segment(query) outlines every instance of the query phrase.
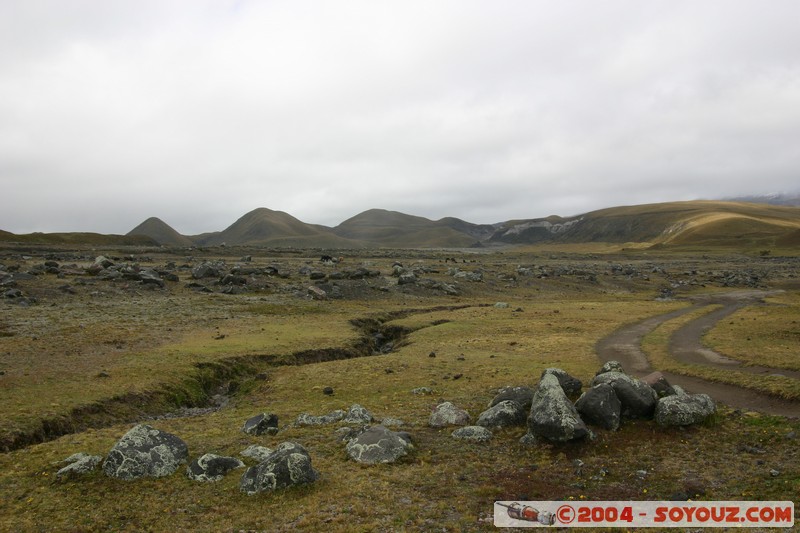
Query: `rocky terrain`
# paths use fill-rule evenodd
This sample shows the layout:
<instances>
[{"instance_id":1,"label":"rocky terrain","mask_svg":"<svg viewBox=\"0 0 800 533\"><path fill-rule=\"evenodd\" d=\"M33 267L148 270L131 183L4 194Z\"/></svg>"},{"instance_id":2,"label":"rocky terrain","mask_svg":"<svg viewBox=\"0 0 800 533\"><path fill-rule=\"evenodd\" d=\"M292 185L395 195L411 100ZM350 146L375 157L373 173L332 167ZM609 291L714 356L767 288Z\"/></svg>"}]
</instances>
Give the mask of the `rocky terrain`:
<instances>
[{"instance_id":1,"label":"rocky terrain","mask_svg":"<svg viewBox=\"0 0 800 533\"><path fill-rule=\"evenodd\" d=\"M155 247L89 249L16 245L0 250L0 388L3 392L0 468L4 530L59 529L342 530L489 530L493 500L558 499L793 499L800 487L797 465L800 393L795 345L799 317L797 257L768 255L511 250L281 249L222 246L186 250ZM665 365L675 338L689 338L694 320L718 333L713 349L696 337L699 349L738 362L739 369L717 369L718 361L676 359ZM753 363L745 345L768 346ZM751 394L770 401L734 402Z\"/></svg>"}]
</instances>

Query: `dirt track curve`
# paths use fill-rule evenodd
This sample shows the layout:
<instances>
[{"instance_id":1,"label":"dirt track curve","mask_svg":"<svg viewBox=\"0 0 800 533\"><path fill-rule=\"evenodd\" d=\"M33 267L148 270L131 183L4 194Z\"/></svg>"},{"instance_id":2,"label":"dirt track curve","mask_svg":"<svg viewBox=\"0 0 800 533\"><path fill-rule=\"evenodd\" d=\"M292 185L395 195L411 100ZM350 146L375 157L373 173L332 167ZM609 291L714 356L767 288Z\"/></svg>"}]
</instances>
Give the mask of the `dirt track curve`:
<instances>
[{"instance_id":1,"label":"dirt track curve","mask_svg":"<svg viewBox=\"0 0 800 533\"><path fill-rule=\"evenodd\" d=\"M618 360L630 374L641 377L657 369L652 368L641 348L642 339L659 325L708 305L719 304L721 308L691 321L673 333L668 344L669 353L678 361L758 374L778 374L800 380L800 372L760 366L747 366L703 346L701 337L719 321L746 306L763 303L763 298L776 293L763 291L735 291L716 295L693 298L694 306L649 318L633 324L624 326L598 342L595 350L602 361ZM778 415L796 417L800 416L800 402L786 400L740 387L662 371L669 382L678 385L693 393L704 392L716 400L732 407Z\"/></svg>"}]
</instances>

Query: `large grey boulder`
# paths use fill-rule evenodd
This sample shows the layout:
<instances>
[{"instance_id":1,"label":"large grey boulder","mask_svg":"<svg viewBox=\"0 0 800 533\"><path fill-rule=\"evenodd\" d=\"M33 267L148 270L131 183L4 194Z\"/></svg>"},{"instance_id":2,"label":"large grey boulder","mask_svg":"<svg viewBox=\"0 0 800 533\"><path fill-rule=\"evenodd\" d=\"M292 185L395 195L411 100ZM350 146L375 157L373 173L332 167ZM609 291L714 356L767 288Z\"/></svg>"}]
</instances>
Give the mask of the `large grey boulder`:
<instances>
[{"instance_id":1,"label":"large grey boulder","mask_svg":"<svg viewBox=\"0 0 800 533\"><path fill-rule=\"evenodd\" d=\"M368 428L347 442L346 449L348 456L357 462L368 464L391 463L406 455L413 447L407 434L394 432L380 425Z\"/></svg>"},{"instance_id":2,"label":"large grey boulder","mask_svg":"<svg viewBox=\"0 0 800 533\"><path fill-rule=\"evenodd\" d=\"M600 383L587 391L578 399L575 405L576 409L581 416L583 420L590 424L611 430L615 430L619 428L621 416L621 403L610 384L604 383Z\"/></svg>"},{"instance_id":3,"label":"large grey boulder","mask_svg":"<svg viewBox=\"0 0 800 533\"><path fill-rule=\"evenodd\" d=\"M465 426L454 431L451 435L454 439L469 441L467 442L485 443L492 439L492 433L486 427L480 426Z\"/></svg>"},{"instance_id":4,"label":"large grey boulder","mask_svg":"<svg viewBox=\"0 0 800 533\"><path fill-rule=\"evenodd\" d=\"M655 410L655 417L656 423L662 426L684 426L699 423L703 421L714 413L716 409L715 403L711 397L706 394L689 394L685 395L676 395L664 397L659 400Z\"/></svg>"},{"instance_id":5,"label":"large grey boulder","mask_svg":"<svg viewBox=\"0 0 800 533\"><path fill-rule=\"evenodd\" d=\"M611 371L597 375L592 382L592 386L605 383L610 385L621 402L621 413L623 417L632 418L652 418L658 398L653 388L640 380L616 371Z\"/></svg>"},{"instance_id":6,"label":"large grey boulder","mask_svg":"<svg viewBox=\"0 0 800 533\"><path fill-rule=\"evenodd\" d=\"M578 379L572 376L562 369L556 368L548 368L544 370L542 375L551 374L557 378L562 388L567 396L578 396L581 392L582 386L582 382Z\"/></svg>"},{"instance_id":7,"label":"large grey boulder","mask_svg":"<svg viewBox=\"0 0 800 533\"><path fill-rule=\"evenodd\" d=\"M541 379L533 397L531 410L528 419L528 436L522 438L527 442L540 438L555 442L564 442L584 438L591 435L575 408L564 392L556 376L549 374L544 374Z\"/></svg>"},{"instance_id":8,"label":"large grey boulder","mask_svg":"<svg viewBox=\"0 0 800 533\"><path fill-rule=\"evenodd\" d=\"M103 463L103 471L107 476L127 480L137 479L143 477L161 477L170 475L176 471L180 465L186 462L188 458L188 447L181 439L174 435L156 429L148 425L141 424L132 428L114 445Z\"/></svg>"},{"instance_id":9,"label":"large grey boulder","mask_svg":"<svg viewBox=\"0 0 800 533\"><path fill-rule=\"evenodd\" d=\"M511 386L500 389L493 399L489 403L488 407L492 407L503 401L510 400L515 401L522 406L525 411L529 411L534 392L533 388L526 386Z\"/></svg>"},{"instance_id":10,"label":"large grey boulder","mask_svg":"<svg viewBox=\"0 0 800 533\"><path fill-rule=\"evenodd\" d=\"M242 468L246 465L241 461L233 457L220 456L215 454L208 453L192 461L187 468L187 476L191 479L198 481L212 482L221 480L227 473L234 469Z\"/></svg>"},{"instance_id":11,"label":"large grey boulder","mask_svg":"<svg viewBox=\"0 0 800 533\"><path fill-rule=\"evenodd\" d=\"M313 483L320 475L313 469L310 456L305 448L297 443L289 442L284 442L277 447L275 451L259 464L247 469L240 480L240 490L249 495L286 488L295 485Z\"/></svg>"},{"instance_id":12,"label":"large grey boulder","mask_svg":"<svg viewBox=\"0 0 800 533\"><path fill-rule=\"evenodd\" d=\"M480 414L475 425L486 427L505 427L520 426L525 424L527 412L520 404L512 400L505 400L488 409Z\"/></svg>"},{"instance_id":13,"label":"large grey boulder","mask_svg":"<svg viewBox=\"0 0 800 533\"><path fill-rule=\"evenodd\" d=\"M429 419L429 425L432 427L444 427L450 425L457 425L464 426L470 423L471 418L468 412L463 409L457 407L450 402L444 402L435 407Z\"/></svg>"},{"instance_id":14,"label":"large grey boulder","mask_svg":"<svg viewBox=\"0 0 800 533\"><path fill-rule=\"evenodd\" d=\"M275 414L269 413L261 413L250 418L245 422L242 428L243 432L251 435L258 436L264 434L275 435L278 431L278 418Z\"/></svg>"},{"instance_id":15,"label":"large grey boulder","mask_svg":"<svg viewBox=\"0 0 800 533\"><path fill-rule=\"evenodd\" d=\"M72 455L60 463L66 465L56 472L56 478L62 478L75 476L90 473L97 467L102 460L102 456L91 455L81 452Z\"/></svg>"}]
</instances>

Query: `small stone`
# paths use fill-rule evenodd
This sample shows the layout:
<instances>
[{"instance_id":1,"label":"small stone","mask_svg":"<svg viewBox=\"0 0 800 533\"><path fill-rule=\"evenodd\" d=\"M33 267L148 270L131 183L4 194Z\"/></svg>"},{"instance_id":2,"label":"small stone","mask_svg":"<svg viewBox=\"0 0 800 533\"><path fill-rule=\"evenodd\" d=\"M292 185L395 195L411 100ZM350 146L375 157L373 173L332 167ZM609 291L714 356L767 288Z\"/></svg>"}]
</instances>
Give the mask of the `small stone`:
<instances>
[{"instance_id":1,"label":"small stone","mask_svg":"<svg viewBox=\"0 0 800 533\"><path fill-rule=\"evenodd\" d=\"M333 388L328 386L328 387L323 388L323 394L328 395L332 395L334 394L334 390Z\"/></svg>"},{"instance_id":2,"label":"small stone","mask_svg":"<svg viewBox=\"0 0 800 533\"><path fill-rule=\"evenodd\" d=\"M474 442L482 443L487 442L492 439L492 433L486 427L480 426L467 426L455 430L451 435L452 438Z\"/></svg>"},{"instance_id":3,"label":"small stone","mask_svg":"<svg viewBox=\"0 0 800 533\"><path fill-rule=\"evenodd\" d=\"M278 419L277 415L270 413L262 413L252 417L245 422L242 428L242 431L248 434L256 436L264 434L275 435L278 431Z\"/></svg>"},{"instance_id":4,"label":"small stone","mask_svg":"<svg viewBox=\"0 0 800 533\"><path fill-rule=\"evenodd\" d=\"M417 387L419 388L412 389L411 392L412 394L421 395L428 395L433 394L433 390L431 388L427 387Z\"/></svg>"},{"instance_id":5,"label":"small stone","mask_svg":"<svg viewBox=\"0 0 800 533\"><path fill-rule=\"evenodd\" d=\"M72 455L60 463L67 464L56 473L56 478L62 478L80 475L89 473L95 469L103 459L102 456L91 455L81 452Z\"/></svg>"},{"instance_id":6,"label":"small stone","mask_svg":"<svg viewBox=\"0 0 800 533\"><path fill-rule=\"evenodd\" d=\"M436 357L436 353L435 351L431 351L429 354L430 359L431 358L435 358Z\"/></svg>"},{"instance_id":7,"label":"small stone","mask_svg":"<svg viewBox=\"0 0 800 533\"><path fill-rule=\"evenodd\" d=\"M772 477L778 477L781 473L781 472L775 469L770 469L770 471L769 472Z\"/></svg>"},{"instance_id":8,"label":"small stone","mask_svg":"<svg viewBox=\"0 0 800 533\"><path fill-rule=\"evenodd\" d=\"M494 307L500 309L505 309L509 307L509 304L506 302L498 302L494 304Z\"/></svg>"}]
</instances>

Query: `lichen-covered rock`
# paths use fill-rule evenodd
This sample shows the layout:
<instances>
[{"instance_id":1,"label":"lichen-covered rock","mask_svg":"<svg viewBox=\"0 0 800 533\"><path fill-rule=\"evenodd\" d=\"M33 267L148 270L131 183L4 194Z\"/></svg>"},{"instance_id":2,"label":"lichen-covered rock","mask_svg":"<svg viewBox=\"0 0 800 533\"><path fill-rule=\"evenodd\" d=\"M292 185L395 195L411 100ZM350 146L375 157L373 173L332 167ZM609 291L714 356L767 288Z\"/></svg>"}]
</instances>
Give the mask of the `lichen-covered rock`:
<instances>
[{"instance_id":1,"label":"lichen-covered rock","mask_svg":"<svg viewBox=\"0 0 800 533\"><path fill-rule=\"evenodd\" d=\"M520 404L512 400L505 400L488 409L480 414L475 425L486 427L508 427L524 425L525 424L527 412Z\"/></svg>"},{"instance_id":2,"label":"lichen-covered rock","mask_svg":"<svg viewBox=\"0 0 800 533\"><path fill-rule=\"evenodd\" d=\"M492 407L503 401L510 400L516 401L526 412L529 411L534 391L531 387L525 386L515 386L513 387L505 387L499 390L498 392L488 405L488 407Z\"/></svg>"},{"instance_id":3,"label":"lichen-covered rock","mask_svg":"<svg viewBox=\"0 0 800 533\"><path fill-rule=\"evenodd\" d=\"M305 448L297 443L289 442L284 442L277 447L275 451L259 464L247 469L240 480L240 490L249 495L286 488L295 485L313 483L320 475L313 469L310 456Z\"/></svg>"},{"instance_id":4,"label":"lichen-covered rock","mask_svg":"<svg viewBox=\"0 0 800 533\"><path fill-rule=\"evenodd\" d=\"M615 430L619 428L621 416L621 403L611 386L606 383L601 383L593 387L584 393L577 401L575 405L576 409L581 416L583 420L590 424L611 430Z\"/></svg>"},{"instance_id":5,"label":"lichen-covered rock","mask_svg":"<svg viewBox=\"0 0 800 533\"><path fill-rule=\"evenodd\" d=\"M372 414L364 407L358 404L352 404L343 420L345 423L352 424L368 424L372 422L373 418Z\"/></svg>"},{"instance_id":6,"label":"lichen-covered rock","mask_svg":"<svg viewBox=\"0 0 800 533\"><path fill-rule=\"evenodd\" d=\"M542 438L555 442L564 442L584 438L591 435L575 408L564 392L556 376L549 374L544 374L540 380L532 400L532 405L528 421L528 433L535 438Z\"/></svg>"},{"instance_id":7,"label":"lichen-covered rock","mask_svg":"<svg viewBox=\"0 0 800 533\"><path fill-rule=\"evenodd\" d=\"M103 471L107 476L127 480L137 479L143 477L161 477L170 475L176 471L180 465L186 462L188 458L188 447L181 439L174 435L156 429L148 425L141 424L132 428L114 445L103 463Z\"/></svg>"},{"instance_id":8,"label":"lichen-covered rock","mask_svg":"<svg viewBox=\"0 0 800 533\"><path fill-rule=\"evenodd\" d=\"M251 435L258 436L264 434L275 435L278 431L278 418L275 414L269 413L262 413L248 419L244 424L242 428L243 432Z\"/></svg>"},{"instance_id":9,"label":"lichen-covered rock","mask_svg":"<svg viewBox=\"0 0 800 533\"><path fill-rule=\"evenodd\" d=\"M548 368L544 370L542 375L551 374L557 378L562 388L567 396L576 396L580 394L582 387L582 382L578 379L572 376L562 369L556 368Z\"/></svg>"},{"instance_id":10,"label":"lichen-covered rock","mask_svg":"<svg viewBox=\"0 0 800 533\"><path fill-rule=\"evenodd\" d=\"M387 417L381 420L381 424L385 427L394 427L403 426L406 424L403 420L392 417Z\"/></svg>"},{"instance_id":11,"label":"lichen-covered rock","mask_svg":"<svg viewBox=\"0 0 800 533\"><path fill-rule=\"evenodd\" d=\"M272 449L263 446L257 445L251 445L244 450L240 452L240 455L257 460L259 462L264 460L273 453Z\"/></svg>"},{"instance_id":12,"label":"lichen-covered rock","mask_svg":"<svg viewBox=\"0 0 800 533\"><path fill-rule=\"evenodd\" d=\"M656 392L659 398L669 396L675 395L676 393L674 389L661 372L656 371L642 378L643 382L651 386Z\"/></svg>"},{"instance_id":13,"label":"lichen-covered rock","mask_svg":"<svg viewBox=\"0 0 800 533\"><path fill-rule=\"evenodd\" d=\"M297 418L294 425L301 426L308 426L325 425L338 422L344 419L347 414L344 410L336 410L326 415L318 416L313 416L306 413L301 413Z\"/></svg>"},{"instance_id":14,"label":"lichen-covered rock","mask_svg":"<svg viewBox=\"0 0 800 533\"><path fill-rule=\"evenodd\" d=\"M72 455L58 464L65 464L67 465L57 471L56 476L58 478L70 477L89 473L95 469L103 459L102 456L91 455L81 452Z\"/></svg>"},{"instance_id":15,"label":"lichen-covered rock","mask_svg":"<svg viewBox=\"0 0 800 533\"><path fill-rule=\"evenodd\" d=\"M612 387L622 406L621 413L623 417L632 418L652 418L658 398L656 392L648 385L642 381L616 371L611 371L597 375L592 382L593 386L603 383L607 383Z\"/></svg>"},{"instance_id":16,"label":"lichen-covered rock","mask_svg":"<svg viewBox=\"0 0 800 533\"><path fill-rule=\"evenodd\" d=\"M480 426L466 426L456 430L450 435L455 439L481 443L487 442L492 439L492 433L486 427Z\"/></svg>"},{"instance_id":17,"label":"lichen-covered rock","mask_svg":"<svg viewBox=\"0 0 800 533\"><path fill-rule=\"evenodd\" d=\"M611 360L613 361L608 361L602 365L602 367L597 371L596 376L598 376L604 373L610 372L614 372L625 373L622 365L619 361Z\"/></svg>"},{"instance_id":18,"label":"lichen-covered rock","mask_svg":"<svg viewBox=\"0 0 800 533\"><path fill-rule=\"evenodd\" d=\"M694 394L690 395L675 395L662 398L659 400L655 410L655 419L657 424L664 426L684 426L699 423L703 421L714 413L716 409L715 403L711 397L706 394Z\"/></svg>"},{"instance_id":19,"label":"lichen-covered rock","mask_svg":"<svg viewBox=\"0 0 800 533\"><path fill-rule=\"evenodd\" d=\"M388 429L378 424L367 429L348 441L346 446L346 450L349 457L358 462L368 464L391 463L406 455L413 447L407 437Z\"/></svg>"},{"instance_id":20,"label":"lichen-covered rock","mask_svg":"<svg viewBox=\"0 0 800 533\"><path fill-rule=\"evenodd\" d=\"M429 419L429 425L432 427L444 427L450 425L457 425L464 426L470 423L471 418L468 412L463 409L457 407L450 402L444 402L435 407Z\"/></svg>"},{"instance_id":21,"label":"lichen-covered rock","mask_svg":"<svg viewBox=\"0 0 800 533\"><path fill-rule=\"evenodd\" d=\"M196 481L203 481L208 482L221 480L229 471L238 468L242 468L246 465L241 461L233 457L220 456L214 454L208 453L192 461L187 468L187 476Z\"/></svg>"}]
</instances>

